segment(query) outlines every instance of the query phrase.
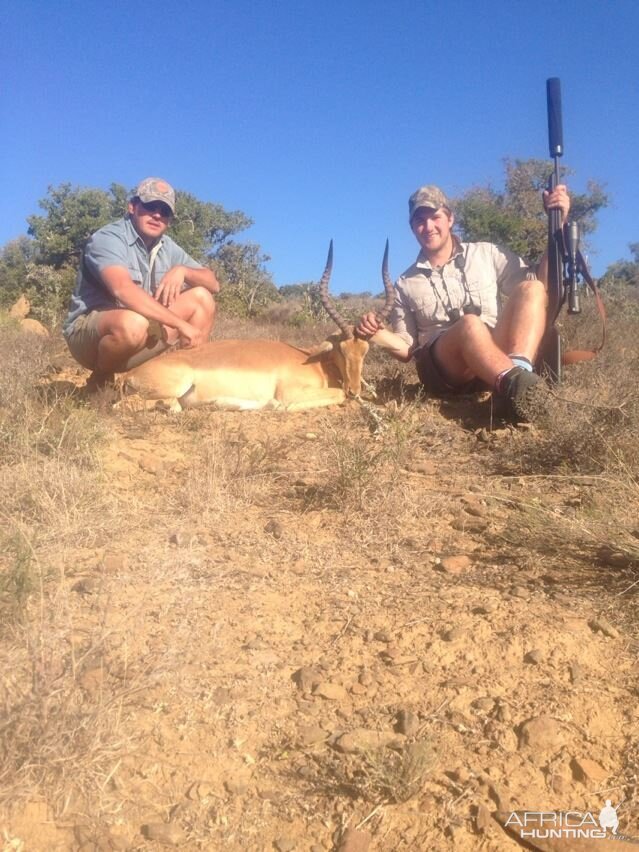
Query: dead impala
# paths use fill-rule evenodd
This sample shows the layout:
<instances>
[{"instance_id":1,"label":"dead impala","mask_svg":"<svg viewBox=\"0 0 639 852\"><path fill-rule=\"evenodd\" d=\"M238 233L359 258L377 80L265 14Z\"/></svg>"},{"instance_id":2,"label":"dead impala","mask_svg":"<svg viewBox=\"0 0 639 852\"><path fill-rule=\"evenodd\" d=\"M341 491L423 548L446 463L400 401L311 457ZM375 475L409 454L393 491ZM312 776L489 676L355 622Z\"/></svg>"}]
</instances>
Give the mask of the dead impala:
<instances>
[{"instance_id":1,"label":"dead impala","mask_svg":"<svg viewBox=\"0 0 639 852\"><path fill-rule=\"evenodd\" d=\"M133 390L148 399L177 399L182 409L212 403L221 408L235 410L274 408L296 411L340 403L349 395L358 396L361 391L363 363L369 348L369 341L356 337L353 326L347 323L330 300L328 289L333 259L333 248L331 240L326 266L319 285L322 304L340 330L318 346L306 349L273 340L220 340L207 343L195 349L178 350L155 358L128 372L123 378L124 390ZM389 249L387 244L382 269L385 291L385 305L378 314L381 321L386 320L392 309L394 290L387 271ZM402 341L388 330L379 330L370 341L387 349L393 349Z\"/></svg>"}]
</instances>

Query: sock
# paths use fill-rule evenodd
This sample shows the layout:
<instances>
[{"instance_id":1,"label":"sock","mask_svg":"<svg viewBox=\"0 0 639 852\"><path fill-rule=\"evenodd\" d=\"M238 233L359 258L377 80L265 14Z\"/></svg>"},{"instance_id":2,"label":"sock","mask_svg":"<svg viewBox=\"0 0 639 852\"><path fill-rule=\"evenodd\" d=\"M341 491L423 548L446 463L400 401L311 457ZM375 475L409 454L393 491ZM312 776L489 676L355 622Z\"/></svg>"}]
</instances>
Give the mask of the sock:
<instances>
[{"instance_id":1,"label":"sock","mask_svg":"<svg viewBox=\"0 0 639 852\"><path fill-rule=\"evenodd\" d=\"M514 371L521 369L517 364L512 367L504 370L497 375L494 386L495 391L498 395L502 395L504 387L506 383L506 379L511 376Z\"/></svg>"},{"instance_id":2,"label":"sock","mask_svg":"<svg viewBox=\"0 0 639 852\"><path fill-rule=\"evenodd\" d=\"M508 356L513 361L513 365L518 366L525 370L529 372L533 372L534 368L532 362L525 356L513 353Z\"/></svg>"}]
</instances>

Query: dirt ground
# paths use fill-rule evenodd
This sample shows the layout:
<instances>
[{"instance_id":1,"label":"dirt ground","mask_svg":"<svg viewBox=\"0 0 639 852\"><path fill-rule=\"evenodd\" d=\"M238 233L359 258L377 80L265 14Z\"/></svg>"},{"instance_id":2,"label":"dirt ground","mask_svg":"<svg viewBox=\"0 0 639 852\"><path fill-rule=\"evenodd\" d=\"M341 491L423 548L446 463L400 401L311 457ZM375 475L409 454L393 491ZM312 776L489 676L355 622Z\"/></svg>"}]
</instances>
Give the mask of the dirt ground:
<instances>
[{"instance_id":1,"label":"dirt ground","mask_svg":"<svg viewBox=\"0 0 639 852\"><path fill-rule=\"evenodd\" d=\"M636 521L636 482L616 484L615 503L601 503L599 475L559 469L535 471L526 462L536 429L507 426L496 419L489 400L432 401L413 398L409 375L407 388L393 378L377 402L302 413L139 410L98 400L71 404L96 412L106 437L97 443L84 479L95 478L80 510L68 492L85 494L86 481L50 490L52 511L67 513L65 530L41 532L32 550L47 576L29 611L38 629L16 626L4 636L14 655L4 654L2 736L33 743L31 755L3 763L0 847L4 852L68 850L212 850L386 852L405 850L512 850L522 848L495 819L496 812L578 811L598 814L608 798L618 809L621 833L639 838L637 784L637 692L636 563L601 534L614 504L615 524L631 531ZM48 381L59 388L84 377L66 366ZM14 511L25 525L30 516L24 500ZM587 849L589 845L542 845L536 849ZM40 689L38 712L28 709Z\"/></svg>"}]
</instances>

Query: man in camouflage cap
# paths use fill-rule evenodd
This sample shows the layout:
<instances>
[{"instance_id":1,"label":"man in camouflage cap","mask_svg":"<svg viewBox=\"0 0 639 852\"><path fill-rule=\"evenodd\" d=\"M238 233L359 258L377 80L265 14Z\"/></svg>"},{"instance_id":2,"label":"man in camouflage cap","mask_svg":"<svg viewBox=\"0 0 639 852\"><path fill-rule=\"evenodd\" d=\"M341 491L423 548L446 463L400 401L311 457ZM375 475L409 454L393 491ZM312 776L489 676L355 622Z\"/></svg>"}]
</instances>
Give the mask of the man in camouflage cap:
<instances>
[{"instance_id":1,"label":"man in camouflage cap","mask_svg":"<svg viewBox=\"0 0 639 852\"><path fill-rule=\"evenodd\" d=\"M175 192L169 183L159 177L148 177L140 183L128 204L128 215L96 231L86 244L63 330L69 349L78 362L92 371L89 387L98 387L111 380L115 372L123 372L149 359L175 342L190 349L208 340L214 322L215 306L213 295L219 291L219 284L213 271L194 260L166 234L175 211Z\"/></svg>"},{"instance_id":2,"label":"man in camouflage cap","mask_svg":"<svg viewBox=\"0 0 639 852\"><path fill-rule=\"evenodd\" d=\"M514 253L487 242L467 243L460 241L453 232L454 213L445 193L436 185L419 187L409 198L409 224L421 248L417 260L398 278L391 322L394 330L405 342L390 354L401 361L415 359L418 376L428 392L438 396L489 388L506 400L510 415L516 420L529 419L542 384L533 367L546 324L546 306L547 256L543 257L536 274ZM559 208L565 223L571 206L565 185L543 195L545 208ZM382 327L373 312L363 316L357 330L360 336L369 337ZM507 299L502 309L502 296Z\"/></svg>"}]
</instances>

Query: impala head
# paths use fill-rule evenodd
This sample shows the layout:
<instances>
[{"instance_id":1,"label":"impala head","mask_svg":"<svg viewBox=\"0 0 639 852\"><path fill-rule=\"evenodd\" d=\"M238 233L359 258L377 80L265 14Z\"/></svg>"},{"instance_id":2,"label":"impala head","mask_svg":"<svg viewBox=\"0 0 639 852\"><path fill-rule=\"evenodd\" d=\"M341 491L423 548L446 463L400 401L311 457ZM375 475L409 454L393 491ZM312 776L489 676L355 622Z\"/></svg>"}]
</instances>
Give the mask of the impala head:
<instances>
[{"instance_id":1,"label":"impala head","mask_svg":"<svg viewBox=\"0 0 639 852\"><path fill-rule=\"evenodd\" d=\"M369 348L369 342L355 335L355 327L343 318L330 298L328 291L328 285L333 265L333 243L331 239L325 270L319 283L319 291L322 305L341 331L332 335L320 346L319 351L332 351L334 361L342 379L344 392L348 395L360 396L361 391L363 363ZM380 321L386 321L391 312L394 298L393 284L388 273L388 242L387 240L382 267L382 276L384 283L386 297L384 306L377 316Z\"/></svg>"}]
</instances>

